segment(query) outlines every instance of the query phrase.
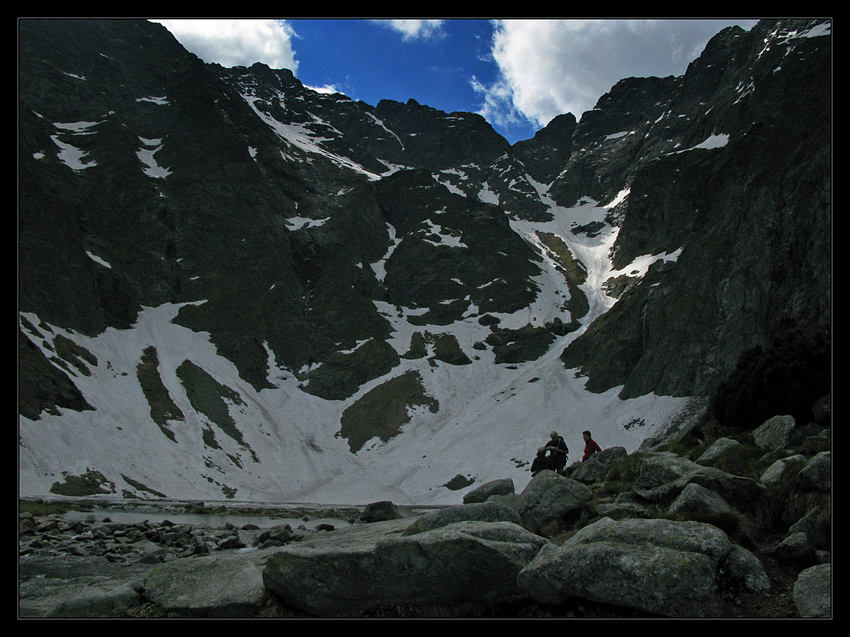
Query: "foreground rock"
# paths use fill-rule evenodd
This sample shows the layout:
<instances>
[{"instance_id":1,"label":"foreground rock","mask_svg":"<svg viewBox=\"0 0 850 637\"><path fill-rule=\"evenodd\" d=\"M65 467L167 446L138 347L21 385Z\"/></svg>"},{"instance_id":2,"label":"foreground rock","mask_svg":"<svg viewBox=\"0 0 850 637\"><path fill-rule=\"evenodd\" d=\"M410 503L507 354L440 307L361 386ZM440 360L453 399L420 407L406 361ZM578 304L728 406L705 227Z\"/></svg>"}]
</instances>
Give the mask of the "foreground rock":
<instances>
[{"instance_id":1,"label":"foreground rock","mask_svg":"<svg viewBox=\"0 0 850 637\"><path fill-rule=\"evenodd\" d=\"M181 615L212 617L252 617L260 610L265 592L262 575L262 570L268 557L278 549L274 547L248 553L226 553L174 560L152 569L143 580L146 598L167 611Z\"/></svg>"},{"instance_id":2,"label":"foreground rock","mask_svg":"<svg viewBox=\"0 0 850 637\"><path fill-rule=\"evenodd\" d=\"M689 459L671 454L659 454L650 456L641 461L639 470L640 474L633 486L634 493L648 501L655 502L670 501L678 497L688 484L697 484L720 495L729 503L737 508L751 506L762 494L765 488L753 479L728 473L716 468L702 465Z\"/></svg>"},{"instance_id":3,"label":"foreground rock","mask_svg":"<svg viewBox=\"0 0 850 637\"><path fill-rule=\"evenodd\" d=\"M581 511L583 505L593 497L592 492L584 483L562 476L551 470L544 470L534 476L522 492L518 494L499 495L491 496L488 501L503 504L517 511L524 527L534 533L547 537L553 537L567 528L569 518Z\"/></svg>"},{"instance_id":4,"label":"foreground rock","mask_svg":"<svg viewBox=\"0 0 850 637\"><path fill-rule=\"evenodd\" d=\"M90 591L84 595L72 598L59 604L47 614L51 617L75 617L79 618L102 617L119 617L124 615L131 609L141 605L145 601L143 585L138 581L132 581L104 591Z\"/></svg>"},{"instance_id":5,"label":"foreground rock","mask_svg":"<svg viewBox=\"0 0 850 637\"><path fill-rule=\"evenodd\" d=\"M379 608L402 604L460 603L475 602L497 603L518 600L525 596L517 583L517 575L548 541L511 522L461 522L411 535L392 535L404 529L396 521L371 524L361 528L354 527L334 533L333 541L306 541L282 548L269 558L263 573L264 585L288 605L319 616L348 616Z\"/></svg>"},{"instance_id":6,"label":"foreground rock","mask_svg":"<svg viewBox=\"0 0 850 637\"><path fill-rule=\"evenodd\" d=\"M579 609L598 604L619 608L626 617L635 613L675 617L822 617L831 616L831 510L830 499L831 453L810 436L796 435L801 444L762 455L753 470L762 472L758 480L719 470L732 465L724 454L760 456L763 446L721 438L695 460L656 450L625 463L578 474L584 481L543 470L517 494L511 480L496 480L470 492L462 505L420 512L385 501L333 515L345 528L326 523L294 528L284 522L263 530L255 525L213 527L146 521L130 524L21 512L19 526L19 597L22 616L83 617L119 617L151 612L181 616L229 617L281 615L335 616L388 615L413 606L426 613L432 605L460 613L467 604L501 616L507 603L570 617ZM760 512L781 514L782 520L763 532L748 525ZM315 518L314 511L288 511L290 520Z\"/></svg>"},{"instance_id":7,"label":"foreground rock","mask_svg":"<svg viewBox=\"0 0 850 637\"><path fill-rule=\"evenodd\" d=\"M404 530L404 535L410 535L446 526L459 522L471 521L488 522L510 522L522 527L522 519L514 509L494 501L480 502L442 509L423 516Z\"/></svg>"},{"instance_id":8,"label":"foreground rock","mask_svg":"<svg viewBox=\"0 0 850 637\"><path fill-rule=\"evenodd\" d=\"M711 525L697 522L675 522L663 519L614 521L608 518L603 519L584 528L561 546L547 545L518 576L519 585L535 600L549 604L558 604L575 597L671 617L695 617L722 616L727 604L738 605L769 590L770 584L764 569L752 553L731 542L724 532Z\"/></svg>"},{"instance_id":9,"label":"foreground rock","mask_svg":"<svg viewBox=\"0 0 850 637\"><path fill-rule=\"evenodd\" d=\"M485 502L488 498L494 495L507 495L515 493L515 488L512 478L494 480L486 483L477 488L466 493L463 498L464 504L479 503Z\"/></svg>"},{"instance_id":10,"label":"foreground rock","mask_svg":"<svg viewBox=\"0 0 850 637\"><path fill-rule=\"evenodd\" d=\"M824 564L811 567L801 572L796 580L793 590L793 599L801 617L831 617L831 564Z\"/></svg>"},{"instance_id":11,"label":"foreground rock","mask_svg":"<svg viewBox=\"0 0 850 637\"><path fill-rule=\"evenodd\" d=\"M612 464L623 459L628 455L624 447L611 447L594 454L589 458L581 463L570 475L571 479L579 481L586 484L590 484L603 478Z\"/></svg>"}]
</instances>

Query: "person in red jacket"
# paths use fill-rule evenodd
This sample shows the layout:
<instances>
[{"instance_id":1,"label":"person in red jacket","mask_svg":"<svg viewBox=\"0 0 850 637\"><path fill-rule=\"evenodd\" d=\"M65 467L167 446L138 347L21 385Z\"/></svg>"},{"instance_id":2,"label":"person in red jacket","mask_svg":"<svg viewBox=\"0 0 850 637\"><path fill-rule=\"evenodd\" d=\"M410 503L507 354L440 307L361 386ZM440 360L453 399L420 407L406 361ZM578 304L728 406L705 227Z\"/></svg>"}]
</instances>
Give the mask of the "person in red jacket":
<instances>
[{"instance_id":1,"label":"person in red jacket","mask_svg":"<svg viewBox=\"0 0 850 637\"><path fill-rule=\"evenodd\" d=\"M592 455L597 452L601 451L600 447L591 437L590 431L586 430L582 433L585 443L584 454L582 460L583 463L586 460Z\"/></svg>"}]
</instances>

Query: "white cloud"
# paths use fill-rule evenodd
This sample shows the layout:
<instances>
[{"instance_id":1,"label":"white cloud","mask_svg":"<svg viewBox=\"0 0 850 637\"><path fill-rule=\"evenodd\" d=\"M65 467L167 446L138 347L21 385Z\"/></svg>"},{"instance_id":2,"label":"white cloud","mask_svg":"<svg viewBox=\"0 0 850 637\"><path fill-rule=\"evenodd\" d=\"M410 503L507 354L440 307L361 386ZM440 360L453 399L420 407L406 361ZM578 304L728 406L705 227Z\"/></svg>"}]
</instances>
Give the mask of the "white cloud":
<instances>
[{"instance_id":1,"label":"white cloud","mask_svg":"<svg viewBox=\"0 0 850 637\"><path fill-rule=\"evenodd\" d=\"M259 61L275 69L286 68L296 72L298 63L295 59L291 41L295 34L289 25L282 20L216 19L167 19L154 21L163 24L186 49L208 63L218 63L225 67L240 66L249 66Z\"/></svg>"},{"instance_id":2,"label":"white cloud","mask_svg":"<svg viewBox=\"0 0 850 637\"><path fill-rule=\"evenodd\" d=\"M682 75L689 63L699 55L709 39L725 26L737 23L748 29L755 21L680 20L500 20L495 22L492 55L499 69L499 78L487 87L476 83L475 88L485 100L481 113L490 121L507 121L523 116L539 127L561 113L571 112L578 117L595 106L596 101L618 81L626 77Z\"/></svg>"},{"instance_id":3,"label":"white cloud","mask_svg":"<svg viewBox=\"0 0 850 637\"><path fill-rule=\"evenodd\" d=\"M443 20L422 20L400 19L392 20L378 20L379 23L385 26L401 33L404 40L409 40L442 37L443 33L442 28Z\"/></svg>"},{"instance_id":4,"label":"white cloud","mask_svg":"<svg viewBox=\"0 0 850 637\"><path fill-rule=\"evenodd\" d=\"M331 85L328 84L320 86L308 86L306 87L318 93L327 94L342 93L343 91L339 89L336 85Z\"/></svg>"}]
</instances>

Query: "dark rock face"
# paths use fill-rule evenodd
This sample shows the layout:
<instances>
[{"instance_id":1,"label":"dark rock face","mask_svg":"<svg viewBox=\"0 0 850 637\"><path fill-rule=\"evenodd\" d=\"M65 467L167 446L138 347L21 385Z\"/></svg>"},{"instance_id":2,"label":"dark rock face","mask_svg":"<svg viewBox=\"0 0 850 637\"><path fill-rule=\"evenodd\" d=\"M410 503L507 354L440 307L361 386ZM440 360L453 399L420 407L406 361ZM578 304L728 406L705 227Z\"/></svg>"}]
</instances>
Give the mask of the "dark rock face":
<instances>
[{"instance_id":1,"label":"dark rock face","mask_svg":"<svg viewBox=\"0 0 850 637\"><path fill-rule=\"evenodd\" d=\"M831 270L827 259L830 249L830 116L829 47L815 38L795 37L811 24L761 24L748 34L729 29L717 35L679 81L670 84L664 136L647 137L645 156L632 164L631 187L614 253L614 267L624 267L638 255L668 253L684 247L675 267L653 271L563 352L566 366L579 367L592 378L587 386L600 390L624 384L623 398L655 391L676 396L708 393L733 366L745 344L764 344L791 327L816 325L829 320ZM729 135L726 146L700 149L697 144L719 134ZM606 115L618 93L617 87L599 103ZM680 150L663 155L657 151L665 139ZM697 103L708 115L689 122Z\"/></svg>"},{"instance_id":2,"label":"dark rock face","mask_svg":"<svg viewBox=\"0 0 850 637\"><path fill-rule=\"evenodd\" d=\"M592 391L624 384L623 396L705 394L732 368L741 349L767 342L780 330L830 319L830 37L803 37L815 21L765 21L749 32L731 28L718 34L683 77L624 79L577 121L571 113L556 118L532 139L510 146L477 114L441 112L415 102L382 101L376 106L308 90L287 70L209 66L184 50L163 27L142 20L22 20L20 24L19 264L21 311L90 336L132 326L141 308L184 303L173 322L205 333L256 390L268 387L268 359L300 376L306 391L338 400L394 367L398 359L384 347L392 329L375 302L418 309L421 325L446 325L465 316L516 312L536 299L542 257L511 227L511 220L550 220L551 213L529 180L549 185L549 196L566 207L586 196L605 203L627 188L630 193L606 221L621 228L611 257L617 270L643 255L681 252L675 266L658 264L564 351L563 364L587 374ZM500 349L501 363L538 357L559 336L578 328L572 308L562 324L510 338L493 325ZM30 417L56 405L85 409L85 400L58 377L22 407ZM33 348L21 347L22 368L34 386L44 366ZM345 353L365 344L380 355L367 363ZM485 185L497 203L484 203L479 196ZM452 360L464 362L473 352L458 352ZM326 362L323 372L298 372Z\"/></svg>"}]
</instances>

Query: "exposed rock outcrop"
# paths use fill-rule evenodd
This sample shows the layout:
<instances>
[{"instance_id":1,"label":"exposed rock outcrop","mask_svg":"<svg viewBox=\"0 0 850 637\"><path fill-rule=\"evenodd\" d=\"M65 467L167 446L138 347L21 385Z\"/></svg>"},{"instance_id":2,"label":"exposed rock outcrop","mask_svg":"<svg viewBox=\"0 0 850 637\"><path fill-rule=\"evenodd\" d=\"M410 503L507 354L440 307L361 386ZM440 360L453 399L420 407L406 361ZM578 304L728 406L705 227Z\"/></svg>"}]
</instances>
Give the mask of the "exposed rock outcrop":
<instances>
[{"instance_id":1,"label":"exposed rock outcrop","mask_svg":"<svg viewBox=\"0 0 850 637\"><path fill-rule=\"evenodd\" d=\"M574 597L639 609L658 615L677 617L701 617L722 615L726 603L741 603L745 597L762 595L770 589L769 580L760 563L750 552L732 543L722 531L711 525L695 522L676 522L665 520L628 520L616 522L607 517L581 530L560 547L547 547L520 573L519 583L536 600L552 604Z\"/></svg>"}]
</instances>

